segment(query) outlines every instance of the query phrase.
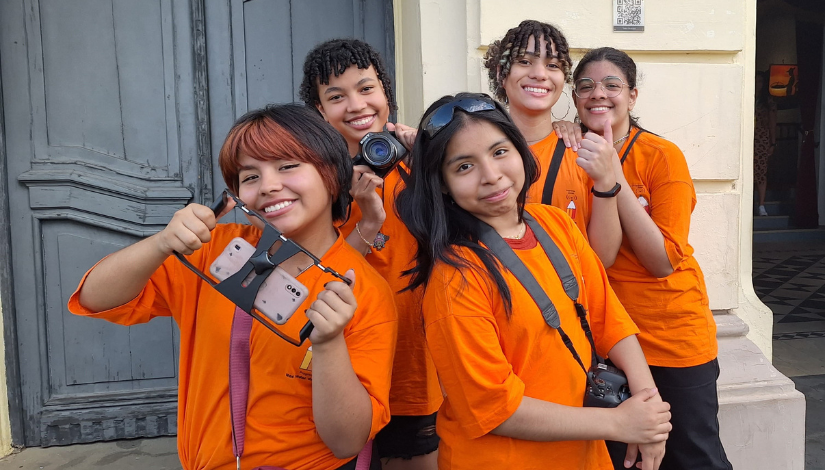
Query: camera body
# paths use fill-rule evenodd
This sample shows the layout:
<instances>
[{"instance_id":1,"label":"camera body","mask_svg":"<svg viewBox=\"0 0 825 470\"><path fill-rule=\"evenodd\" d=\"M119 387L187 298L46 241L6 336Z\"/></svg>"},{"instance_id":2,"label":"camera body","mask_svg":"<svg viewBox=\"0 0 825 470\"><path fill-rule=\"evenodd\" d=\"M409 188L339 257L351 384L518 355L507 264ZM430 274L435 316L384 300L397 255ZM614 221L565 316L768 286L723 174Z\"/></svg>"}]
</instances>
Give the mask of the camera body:
<instances>
[{"instance_id":1,"label":"camera body","mask_svg":"<svg viewBox=\"0 0 825 470\"><path fill-rule=\"evenodd\" d=\"M353 165L365 165L369 167L374 171L376 175L382 178L394 168L396 164L404 158L407 154L407 150L396 138L394 132L387 131L385 127L385 131L380 132L368 133L359 141L360 151L353 160Z\"/></svg>"},{"instance_id":2,"label":"camera body","mask_svg":"<svg viewBox=\"0 0 825 470\"><path fill-rule=\"evenodd\" d=\"M612 408L616 407L631 396L626 376L621 370L603 363L599 363L592 367L588 373L588 379L584 402L584 407L593 407Z\"/></svg>"}]
</instances>

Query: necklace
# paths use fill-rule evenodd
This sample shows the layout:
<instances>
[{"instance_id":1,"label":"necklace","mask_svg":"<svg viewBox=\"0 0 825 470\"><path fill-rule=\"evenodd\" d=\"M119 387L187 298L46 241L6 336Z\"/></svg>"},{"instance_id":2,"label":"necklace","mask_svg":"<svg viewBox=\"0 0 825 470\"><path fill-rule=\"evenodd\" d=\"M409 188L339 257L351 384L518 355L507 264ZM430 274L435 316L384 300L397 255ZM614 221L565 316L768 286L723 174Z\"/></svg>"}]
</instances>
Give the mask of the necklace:
<instances>
[{"instance_id":1,"label":"necklace","mask_svg":"<svg viewBox=\"0 0 825 470\"><path fill-rule=\"evenodd\" d=\"M512 237L507 237L503 236L501 237L505 239L509 239L520 240L525 235L526 231L526 224L522 222L521 227L518 234L517 235Z\"/></svg>"},{"instance_id":2,"label":"necklace","mask_svg":"<svg viewBox=\"0 0 825 470\"><path fill-rule=\"evenodd\" d=\"M615 141L613 143L614 146L627 140L631 132L630 129L627 134Z\"/></svg>"},{"instance_id":3,"label":"necklace","mask_svg":"<svg viewBox=\"0 0 825 470\"><path fill-rule=\"evenodd\" d=\"M300 275L314 265L314 262L311 262L311 263L302 269L299 270L295 277L299 276Z\"/></svg>"}]
</instances>

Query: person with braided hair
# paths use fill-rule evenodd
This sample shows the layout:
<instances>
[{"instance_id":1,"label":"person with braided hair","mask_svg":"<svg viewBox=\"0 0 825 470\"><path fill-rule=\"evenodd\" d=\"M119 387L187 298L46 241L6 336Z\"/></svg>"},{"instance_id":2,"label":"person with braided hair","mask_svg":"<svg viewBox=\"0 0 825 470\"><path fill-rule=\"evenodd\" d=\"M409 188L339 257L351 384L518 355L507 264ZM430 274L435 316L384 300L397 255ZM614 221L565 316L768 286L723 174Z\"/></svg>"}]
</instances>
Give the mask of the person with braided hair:
<instances>
[{"instance_id":1,"label":"person with braided hair","mask_svg":"<svg viewBox=\"0 0 825 470\"><path fill-rule=\"evenodd\" d=\"M562 95L566 84L571 82L571 61L567 40L559 29L550 24L526 19L490 45L485 55L485 66L488 71L491 90L499 101L507 104L510 115L528 142L541 167L539 178L528 194L528 201L552 205L566 211L592 247L606 268L613 264L621 244L621 232L615 196L621 188L617 183L612 161L616 156L612 134L601 136L595 133L588 133L582 137L577 125L554 120L552 109ZM564 153L554 157L557 145L565 144Z\"/></svg>"},{"instance_id":2,"label":"person with braided hair","mask_svg":"<svg viewBox=\"0 0 825 470\"><path fill-rule=\"evenodd\" d=\"M399 332L392 372L390 399L391 422L375 437L376 449L385 470L436 470L439 439L435 429L436 413L443 400L434 365L426 346L421 309L423 289L405 290L407 282L402 273L413 266L415 240L394 211L395 195L405 186L401 176L409 174L409 167L402 161L382 179L364 164L354 166L351 194L354 200L347 220L340 228L342 234L388 282L393 291L399 319ZM416 129L388 122L390 112L397 109L390 77L378 52L368 44L356 39L334 39L318 45L306 56L300 94L306 105L318 111L322 117L345 137L351 157L358 154L361 140L367 133L393 130L400 141L411 149Z\"/></svg>"}]
</instances>

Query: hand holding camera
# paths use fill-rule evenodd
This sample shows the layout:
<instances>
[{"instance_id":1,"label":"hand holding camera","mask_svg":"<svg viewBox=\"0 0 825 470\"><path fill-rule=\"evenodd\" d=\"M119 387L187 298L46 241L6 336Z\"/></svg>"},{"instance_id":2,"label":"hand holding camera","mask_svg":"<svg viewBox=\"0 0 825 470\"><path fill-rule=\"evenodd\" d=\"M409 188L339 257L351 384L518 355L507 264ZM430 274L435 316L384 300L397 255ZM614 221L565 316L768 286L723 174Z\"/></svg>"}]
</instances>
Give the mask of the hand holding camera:
<instances>
[{"instance_id":1,"label":"hand holding camera","mask_svg":"<svg viewBox=\"0 0 825 470\"><path fill-rule=\"evenodd\" d=\"M368 133L359 141L360 149L359 153L353 160L353 165L366 165L378 176L382 178L394 168L396 164L402 160L407 154L407 150L403 144L397 140L395 132L388 131L385 125L384 132ZM401 126L403 129L407 126Z\"/></svg>"},{"instance_id":2,"label":"hand holding camera","mask_svg":"<svg viewBox=\"0 0 825 470\"><path fill-rule=\"evenodd\" d=\"M160 251L166 255L170 255L176 252L188 255L199 249L211 240L211 230L215 228L217 222L217 218L210 208L199 204L190 204L174 214L171 221L164 229L154 236Z\"/></svg>"}]
</instances>

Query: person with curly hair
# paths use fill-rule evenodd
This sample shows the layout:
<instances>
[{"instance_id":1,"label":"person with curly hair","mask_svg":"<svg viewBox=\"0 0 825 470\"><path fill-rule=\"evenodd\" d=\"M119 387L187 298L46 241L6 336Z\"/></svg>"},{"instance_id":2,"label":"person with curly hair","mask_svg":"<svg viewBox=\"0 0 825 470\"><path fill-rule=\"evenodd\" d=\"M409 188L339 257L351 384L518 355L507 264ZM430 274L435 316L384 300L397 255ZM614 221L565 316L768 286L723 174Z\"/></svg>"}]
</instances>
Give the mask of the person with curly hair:
<instances>
[{"instance_id":1,"label":"person with curly hair","mask_svg":"<svg viewBox=\"0 0 825 470\"><path fill-rule=\"evenodd\" d=\"M393 291L399 319L399 334L393 367L390 397L391 421L375 438L376 449L385 470L435 470L439 438L435 430L436 413L443 400L434 365L426 347L421 315L422 289L403 291L408 285L401 273L411 268L414 255L415 241L394 210L395 196L404 186L403 177L410 172L407 163L403 161L381 178L365 165L355 165L351 193L354 199L348 219L340 228L349 243L364 255L369 263L387 280ZM411 149L416 129L388 122L390 113L397 108L392 87L392 81L378 52L367 43L356 39L334 39L318 45L306 56L300 94L302 99L346 138L350 156L359 154L361 140L367 133L393 129L401 142Z\"/></svg>"},{"instance_id":2,"label":"person with curly hair","mask_svg":"<svg viewBox=\"0 0 825 470\"><path fill-rule=\"evenodd\" d=\"M565 92L565 85L570 82L572 62L567 41L559 29L549 24L533 20L525 20L490 45L485 55L485 66L488 71L491 90L499 101L506 103L513 120L524 135L541 167L539 179L528 195L528 201L555 206L567 212L607 268L613 263L621 243L621 232L615 196L621 188L617 184L611 160L617 157L613 146L624 139L614 142L612 135L601 136L594 133L587 133L582 137L578 127L570 123L555 121L551 110Z\"/></svg>"}]
</instances>

